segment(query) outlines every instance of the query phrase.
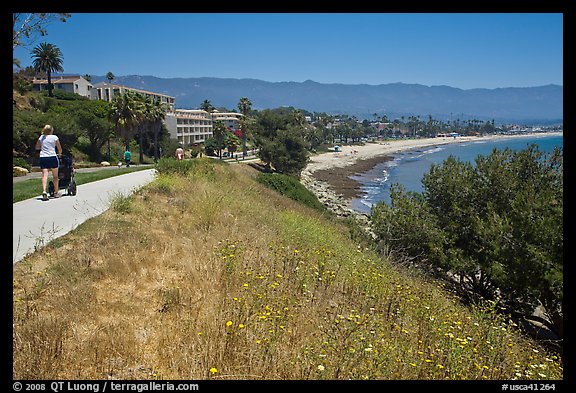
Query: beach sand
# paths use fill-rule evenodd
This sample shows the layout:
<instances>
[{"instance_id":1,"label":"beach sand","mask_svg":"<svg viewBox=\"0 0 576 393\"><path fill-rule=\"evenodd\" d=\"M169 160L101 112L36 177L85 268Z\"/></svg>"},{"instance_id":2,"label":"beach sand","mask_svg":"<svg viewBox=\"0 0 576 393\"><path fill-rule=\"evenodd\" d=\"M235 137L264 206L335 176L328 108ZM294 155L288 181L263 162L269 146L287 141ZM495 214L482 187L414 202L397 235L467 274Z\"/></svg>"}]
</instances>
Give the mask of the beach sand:
<instances>
[{"instance_id":1,"label":"beach sand","mask_svg":"<svg viewBox=\"0 0 576 393\"><path fill-rule=\"evenodd\" d=\"M379 163L392 159L392 155L404 150L436 145L467 142L473 140L478 140L482 137L441 137L439 138L403 139L372 143L359 146L343 146L341 152L331 152L319 154L312 157L304 172L304 177L312 177L317 181L324 183L337 195L343 197L346 202L346 208L350 208L351 199L362 196L361 184L350 177L364 173L375 167ZM314 192L314 187L307 187ZM310 184L310 181L304 183ZM323 194L324 199L327 196Z\"/></svg>"},{"instance_id":2,"label":"beach sand","mask_svg":"<svg viewBox=\"0 0 576 393\"><path fill-rule=\"evenodd\" d=\"M324 204L328 200L335 202L345 203L344 210L351 210L351 200L362 195L360 183L349 177L364 173L375 167L379 163L392 159L392 155L401 151L437 145L454 144L475 141L481 141L525 137L534 137L543 133L528 133L519 135L496 135L472 137L468 136L409 139L401 139L370 143L360 146L343 146L341 152L331 152L319 154L311 157L310 162L302 173L302 183L310 190L318 196ZM563 135L559 133L546 133L546 135Z\"/></svg>"}]
</instances>

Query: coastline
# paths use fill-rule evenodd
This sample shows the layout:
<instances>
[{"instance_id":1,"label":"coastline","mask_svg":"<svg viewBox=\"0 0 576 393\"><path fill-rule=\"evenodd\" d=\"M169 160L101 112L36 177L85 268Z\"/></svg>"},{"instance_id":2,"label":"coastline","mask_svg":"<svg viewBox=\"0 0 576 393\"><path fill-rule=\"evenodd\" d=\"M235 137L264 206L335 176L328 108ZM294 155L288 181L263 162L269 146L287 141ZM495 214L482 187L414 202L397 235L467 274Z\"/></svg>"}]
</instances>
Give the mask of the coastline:
<instances>
[{"instance_id":1,"label":"coastline","mask_svg":"<svg viewBox=\"0 0 576 393\"><path fill-rule=\"evenodd\" d=\"M545 133L529 133L518 135L461 136L455 138L449 137L391 140L383 142L370 143L360 146L343 146L341 152L332 152L324 153L313 156L301 175L301 181L304 186L316 195L318 199L339 216L346 217L353 215L368 217L367 215L356 211L352 208L352 199L359 197L362 193L360 183L350 177L354 175L365 173L373 168L378 164L393 159L392 155L402 151L418 148L440 145L453 144L478 141L492 141L512 138L563 135L563 132L547 132Z\"/></svg>"}]
</instances>

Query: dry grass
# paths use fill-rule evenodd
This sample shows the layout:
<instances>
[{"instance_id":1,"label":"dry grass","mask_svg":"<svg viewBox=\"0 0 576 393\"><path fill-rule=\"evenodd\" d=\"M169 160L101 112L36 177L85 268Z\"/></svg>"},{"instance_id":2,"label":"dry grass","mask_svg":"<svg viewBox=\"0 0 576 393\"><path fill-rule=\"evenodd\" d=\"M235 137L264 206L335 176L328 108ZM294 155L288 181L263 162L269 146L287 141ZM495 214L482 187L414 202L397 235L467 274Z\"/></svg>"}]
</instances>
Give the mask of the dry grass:
<instances>
[{"instance_id":1,"label":"dry grass","mask_svg":"<svg viewBox=\"0 0 576 393\"><path fill-rule=\"evenodd\" d=\"M262 186L253 180L248 166L218 165L204 159L187 175L164 175L131 198L118 198L110 210L14 266L13 339L14 379L498 379L562 379L562 366L558 359L524 338L488 304L471 310L462 306L439 285L401 273L371 251L360 249L350 238L345 227Z\"/></svg>"}]
</instances>

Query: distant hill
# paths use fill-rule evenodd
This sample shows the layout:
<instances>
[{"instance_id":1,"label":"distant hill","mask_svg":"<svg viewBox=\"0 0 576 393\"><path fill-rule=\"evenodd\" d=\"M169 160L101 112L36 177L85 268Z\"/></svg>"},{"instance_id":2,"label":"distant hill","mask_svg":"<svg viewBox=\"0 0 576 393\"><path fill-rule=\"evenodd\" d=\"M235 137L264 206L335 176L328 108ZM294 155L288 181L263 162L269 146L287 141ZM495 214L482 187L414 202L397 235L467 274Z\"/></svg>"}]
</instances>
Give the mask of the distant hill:
<instances>
[{"instance_id":1,"label":"distant hill","mask_svg":"<svg viewBox=\"0 0 576 393\"><path fill-rule=\"evenodd\" d=\"M269 82L253 79L238 79L205 77L193 78L160 78L152 76L129 75L131 76L117 76L114 82L128 86L167 94L176 97L176 108L189 109L198 108L206 98L216 107L237 108L240 97L249 97L255 109L277 108L283 106L291 106L313 112L325 112L333 114L349 114L361 118L372 119L375 112L380 116L385 114L392 119L404 116L419 115L424 118L430 115L437 119L459 118L463 119L476 118L482 120L494 119L498 121L560 121L563 117L563 86L553 85L520 88L472 89L465 90L446 86L426 86L418 84L395 83L378 85L356 84L325 84L312 81L298 82ZM104 76L92 76L92 84L107 80Z\"/></svg>"}]
</instances>

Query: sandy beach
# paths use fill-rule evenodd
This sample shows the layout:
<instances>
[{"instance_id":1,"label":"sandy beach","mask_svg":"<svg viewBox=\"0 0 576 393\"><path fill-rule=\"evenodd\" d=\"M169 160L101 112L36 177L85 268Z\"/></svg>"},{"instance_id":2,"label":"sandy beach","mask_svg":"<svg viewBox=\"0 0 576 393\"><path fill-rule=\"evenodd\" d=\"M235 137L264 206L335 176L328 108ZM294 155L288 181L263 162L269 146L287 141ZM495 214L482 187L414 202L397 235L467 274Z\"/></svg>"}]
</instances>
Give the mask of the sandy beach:
<instances>
[{"instance_id":1,"label":"sandy beach","mask_svg":"<svg viewBox=\"0 0 576 393\"><path fill-rule=\"evenodd\" d=\"M438 145L453 144L475 141L482 141L515 138L530 138L536 136L563 135L560 132L548 133L529 133L518 135L465 136L411 139L400 139L371 143L360 146L343 146L340 152L329 152L312 156L309 163L303 172L301 178L304 185L318 196L321 201L330 205L343 204L340 214L347 215L351 210L350 201L361 195L360 184L356 181L350 178L350 176L367 172L379 163L392 159L392 155L401 151Z\"/></svg>"}]
</instances>

